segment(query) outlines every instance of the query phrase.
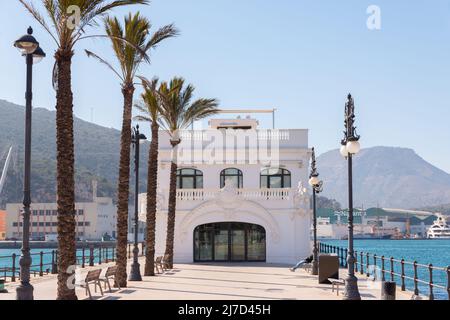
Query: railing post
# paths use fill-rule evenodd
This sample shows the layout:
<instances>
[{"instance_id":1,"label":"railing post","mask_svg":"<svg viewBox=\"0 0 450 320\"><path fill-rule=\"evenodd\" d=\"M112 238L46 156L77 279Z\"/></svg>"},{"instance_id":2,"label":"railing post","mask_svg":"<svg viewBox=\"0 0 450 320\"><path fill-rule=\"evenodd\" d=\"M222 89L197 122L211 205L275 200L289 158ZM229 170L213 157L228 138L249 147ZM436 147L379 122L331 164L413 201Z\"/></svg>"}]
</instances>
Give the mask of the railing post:
<instances>
[{"instance_id":1,"label":"railing post","mask_svg":"<svg viewBox=\"0 0 450 320\"><path fill-rule=\"evenodd\" d=\"M374 280L377 280L377 256L375 253L373 258L374 258L373 262L374 260Z\"/></svg>"},{"instance_id":2,"label":"railing post","mask_svg":"<svg viewBox=\"0 0 450 320\"><path fill-rule=\"evenodd\" d=\"M131 244L128 244L128 259L131 259Z\"/></svg>"},{"instance_id":3,"label":"railing post","mask_svg":"<svg viewBox=\"0 0 450 320\"><path fill-rule=\"evenodd\" d=\"M385 259L384 254L381 258L382 266L382 280L384 283L385 279Z\"/></svg>"},{"instance_id":4,"label":"railing post","mask_svg":"<svg viewBox=\"0 0 450 320\"><path fill-rule=\"evenodd\" d=\"M391 281L394 282L394 259L392 256L390 259L390 269L391 277Z\"/></svg>"},{"instance_id":5,"label":"railing post","mask_svg":"<svg viewBox=\"0 0 450 320\"><path fill-rule=\"evenodd\" d=\"M368 252L366 254L366 274L368 278L370 275L369 271L370 261L369 262L370 256Z\"/></svg>"},{"instance_id":6,"label":"railing post","mask_svg":"<svg viewBox=\"0 0 450 320\"><path fill-rule=\"evenodd\" d=\"M433 285L433 265L431 264L430 263L428 267L429 271L429 300L434 300Z\"/></svg>"},{"instance_id":7,"label":"railing post","mask_svg":"<svg viewBox=\"0 0 450 320\"><path fill-rule=\"evenodd\" d=\"M347 262L348 251L347 247L344 251L343 249L343 265L346 269L348 267Z\"/></svg>"},{"instance_id":8,"label":"railing post","mask_svg":"<svg viewBox=\"0 0 450 320\"><path fill-rule=\"evenodd\" d=\"M112 247L112 262L115 262L115 247Z\"/></svg>"},{"instance_id":9,"label":"railing post","mask_svg":"<svg viewBox=\"0 0 450 320\"><path fill-rule=\"evenodd\" d=\"M56 274L55 259L55 250L52 250L52 263L51 272L52 274Z\"/></svg>"},{"instance_id":10,"label":"railing post","mask_svg":"<svg viewBox=\"0 0 450 320\"><path fill-rule=\"evenodd\" d=\"M363 253L361 250L360 255L360 266L361 266L360 270L360 274L362 275L364 274L364 270L363 257Z\"/></svg>"},{"instance_id":11,"label":"railing post","mask_svg":"<svg viewBox=\"0 0 450 320\"><path fill-rule=\"evenodd\" d=\"M43 275L43 256L44 254L41 250L40 255L40 262L39 267L40 265L39 276L42 277Z\"/></svg>"},{"instance_id":12,"label":"railing post","mask_svg":"<svg viewBox=\"0 0 450 320\"><path fill-rule=\"evenodd\" d=\"M94 266L94 249L92 245L91 245L89 249L90 249L89 264L90 267Z\"/></svg>"},{"instance_id":13,"label":"railing post","mask_svg":"<svg viewBox=\"0 0 450 320\"><path fill-rule=\"evenodd\" d=\"M105 259L107 264L108 262L109 264L109 258L108 253L109 253L108 249L108 245L105 249L106 255Z\"/></svg>"},{"instance_id":14,"label":"railing post","mask_svg":"<svg viewBox=\"0 0 450 320\"><path fill-rule=\"evenodd\" d=\"M450 266L448 266L447 269L447 286L448 300L450 300Z\"/></svg>"},{"instance_id":15,"label":"railing post","mask_svg":"<svg viewBox=\"0 0 450 320\"><path fill-rule=\"evenodd\" d=\"M58 272L58 267L59 251L57 250L55 250L55 274L59 273Z\"/></svg>"},{"instance_id":16,"label":"railing post","mask_svg":"<svg viewBox=\"0 0 450 320\"><path fill-rule=\"evenodd\" d=\"M14 252L12 255L12 273L11 282L15 282L16 280L16 255Z\"/></svg>"},{"instance_id":17,"label":"railing post","mask_svg":"<svg viewBox=\"0 0 450 320\"><path fill-rule=\"evenodd\" d=\"M417 263L417 261L414 261L413 263L414 273L414 295L419 296L418 281Z\"/></svg>"},{"instance_id":18,"label":"railing post","mask_svg":"<svg viewBox=\"0 0 450 320\"><path fill-rule=\"evenodd\" d=\"M83 246L82 251L82 268L85 268L85 249Z\"/></svg>"},{"instance_id":19,"label":"railing post","mask_svg":"<svg viewBox=\"0 0 450 320\"><path fill-rule=\"evenodd\" d=\"M358 253L355 249L354 253L355 261L355 265L354 263L355 267L355 272L358 273Z\"/></svg>"},{"instance_id":20,"label":"railing post","mask_svg":"<svg viewBox=\"0 0 450 320\"><path fill-rule=\"evenodd\" d=\"M102 263L102 248L100 244L98 250L99 250L98 259L98 264L101 265Z\"/></svg>"},{"instance_id":21,"label":"railing post","mask_svg":"<svg viewBox=\"0 0 450 320\"><path fill-rule=\"evenodd\" d=\"M142 253L141 256L144 256L145 254L145 244L143 241L141 244L142 249Z\"/></svg>"},{"instance_id":22,"label":"railing post","mask_svg":"<svg viewBox=\"0 0 450 320\"><path fill-rule=\"evenodd\" d=\"M406 290L405 281L405 260L403 259L401 259L401 290L404 291Z\"/></svg>"}]
</instances>

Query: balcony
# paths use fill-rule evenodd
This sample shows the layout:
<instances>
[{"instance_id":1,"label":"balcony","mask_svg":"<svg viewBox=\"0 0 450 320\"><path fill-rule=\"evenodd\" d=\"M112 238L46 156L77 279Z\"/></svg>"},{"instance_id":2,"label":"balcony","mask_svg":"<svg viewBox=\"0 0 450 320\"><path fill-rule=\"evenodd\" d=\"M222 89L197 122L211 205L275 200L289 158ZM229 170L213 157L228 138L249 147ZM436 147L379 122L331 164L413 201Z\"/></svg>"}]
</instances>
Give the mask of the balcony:
<instances>
[{"instance_id":1,"label":"balcony","mask_svg":"<svg viewBox=\"0 0 450 320\"><path fill-rule=\"evenodd\" d=\"M204 202L219 199L231 199L246 200L256 202L268 209L286 209L293 208L294 204L294 197L296 190L291 188L281 189L253 189L247 188L245 189L233 189L229 190L223 189L178 189L176 193L177 205L177 210L192 210ZM164 198L168 200L169 190L163 190ZM167 202L163 200L161 209L167 209Z\"/></svg>"}]
</instances>

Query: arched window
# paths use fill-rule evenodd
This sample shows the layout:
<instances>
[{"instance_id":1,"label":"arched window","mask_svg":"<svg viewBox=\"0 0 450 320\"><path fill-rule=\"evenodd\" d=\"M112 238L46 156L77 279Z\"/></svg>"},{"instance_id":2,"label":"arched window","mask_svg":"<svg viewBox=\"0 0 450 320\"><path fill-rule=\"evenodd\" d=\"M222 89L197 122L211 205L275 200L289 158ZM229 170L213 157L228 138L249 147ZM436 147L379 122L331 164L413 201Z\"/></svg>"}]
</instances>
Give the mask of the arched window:
<instances>
[{"instance_id":1,"label":"arched window","mask_svg":"<svg viewBox=\"0 0 450 320\"><path fill-rule=\"evenodd\" d=\"M177 189L203 189L203 172L195 169L181 169L177 171Z\"/></svg>"},{"instance_id":2,"label":"arched window","mask_svg":"<svg viewBox=\"0 0 450 320\"><path fill-rule=\"evenodd\" d=\"M243 188L243 174L241 170L233 168L229 168L222 171L220 177L220 188L224 188L227 181L230 181L234 187L239 188Z\"/></svg>"},{"instance_id":3,"label":"arched window","mask_svg":"<svg viewBox=\"0 0 450 320\"><path fill-rule=\"evenodd\" d=\"M261 188L291 188L291 174L289 170L278 168L273 168L269 169L261 171Z\"/></svg>"}]
</instances>

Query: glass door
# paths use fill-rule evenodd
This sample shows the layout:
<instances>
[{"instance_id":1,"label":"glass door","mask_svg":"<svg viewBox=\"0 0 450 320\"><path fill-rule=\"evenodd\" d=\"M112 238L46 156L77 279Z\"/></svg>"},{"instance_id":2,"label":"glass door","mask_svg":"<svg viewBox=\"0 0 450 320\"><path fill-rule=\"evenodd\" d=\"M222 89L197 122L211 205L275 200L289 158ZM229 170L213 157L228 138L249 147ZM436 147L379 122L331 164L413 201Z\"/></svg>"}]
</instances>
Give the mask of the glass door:
<instances>
[{"instance_id":1,"label":"glass door","mask_svg":"<svg viewBox=\"0 0 450 320\"><path fill-rule=\"evenodd\" d=\"M231 261L245 261L246 259L246 237L245 226L242 224L232 224L231 231L230 230L231 236Z\"/></svg>"}]
</instances>

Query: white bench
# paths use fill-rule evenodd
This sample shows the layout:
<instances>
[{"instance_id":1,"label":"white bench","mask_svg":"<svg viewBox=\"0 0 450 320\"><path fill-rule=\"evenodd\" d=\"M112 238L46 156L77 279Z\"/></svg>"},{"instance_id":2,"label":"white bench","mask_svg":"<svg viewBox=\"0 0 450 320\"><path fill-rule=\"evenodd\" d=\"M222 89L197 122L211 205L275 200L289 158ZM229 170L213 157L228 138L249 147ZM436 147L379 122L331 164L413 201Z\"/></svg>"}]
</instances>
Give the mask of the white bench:
<instances>
[{"instance_id":1,"label":"white bench","mask_svg":"<svg viewBox=\"0 0 450 320\"><path fill-rule=\"evenodd\" d=\"M334 292L336 286L337 295L339 296L339 292L340 286L344 286L345 285L345 281L344 279L340 279L328 278L328 281L330 281L332 285L332 292Z\"/></svg>"}]
</instances>

